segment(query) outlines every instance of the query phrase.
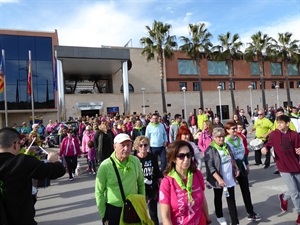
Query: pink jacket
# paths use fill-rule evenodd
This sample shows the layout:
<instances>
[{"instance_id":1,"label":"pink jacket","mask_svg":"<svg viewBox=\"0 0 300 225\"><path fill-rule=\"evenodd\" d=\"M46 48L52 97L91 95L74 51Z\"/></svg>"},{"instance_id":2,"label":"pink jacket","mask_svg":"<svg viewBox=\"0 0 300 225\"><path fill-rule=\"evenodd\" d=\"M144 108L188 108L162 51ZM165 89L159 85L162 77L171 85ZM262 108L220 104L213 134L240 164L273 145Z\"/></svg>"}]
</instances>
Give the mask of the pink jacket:
<instances>
[{"instance_id":1,"label":"pink jacket","mask_svg":"<svg viewBox=\"0 0 300 225\"><path fill-rule=\"evenodd\" d=\"M88 151L88 147L87 145L89 141L94 141L95 132L91 130L89 133L86 131L83 132L82 143L82 151L83 153L87 153Z\"/></svg>"},{"instance_id":2,"label":"pink jacket","mask_svg":"<svg viewBox=\"0 0 300 225\"><path fill-rule=\"evenodd\" d=\"M74 137L71 138L65 137L62 142L60 147L60 151L59 155L62 156L73 156L80 155L81 153L80 146L78 138Z\"/></svg>"},{"instance_id":3,"label":"pink jacket","mask_svg":"<svg viewBox=\"0 0 300 225\"><path fill-rule=\"evenodd\" d=\"M198 146L202 153L204 154L207 148L210 144L213 138L212 139L212 134L210 134L208 130L204 130L200 133L198 141Z\"/></svg>"}]
</instances>

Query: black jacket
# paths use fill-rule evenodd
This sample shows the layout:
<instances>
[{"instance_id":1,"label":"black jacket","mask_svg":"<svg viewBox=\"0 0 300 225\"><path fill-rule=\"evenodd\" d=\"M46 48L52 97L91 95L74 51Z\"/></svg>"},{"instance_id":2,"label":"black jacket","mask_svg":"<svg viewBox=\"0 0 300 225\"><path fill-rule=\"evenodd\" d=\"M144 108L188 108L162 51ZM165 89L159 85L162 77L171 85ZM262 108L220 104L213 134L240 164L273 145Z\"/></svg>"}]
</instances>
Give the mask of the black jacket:
<instances>
[{"instance_id":1,"label":"black jacket","mask_svg":"<svg viewBox=\"0 0 300 225\"><path fill-rule=\"evenodd\" d=\"M16 155L16 156L10 153L0 153L0 197L2 197L6 216L7 218L8 224L25 225L36 225L37 223L34 219L35 213L34 204L32 196L32 178L39 180L46 178L55 179L64 175L65 173L65 168L60 162L54 163L46 163L37 159L35 157L22 154Z\"/></svg>"}]
</instances>

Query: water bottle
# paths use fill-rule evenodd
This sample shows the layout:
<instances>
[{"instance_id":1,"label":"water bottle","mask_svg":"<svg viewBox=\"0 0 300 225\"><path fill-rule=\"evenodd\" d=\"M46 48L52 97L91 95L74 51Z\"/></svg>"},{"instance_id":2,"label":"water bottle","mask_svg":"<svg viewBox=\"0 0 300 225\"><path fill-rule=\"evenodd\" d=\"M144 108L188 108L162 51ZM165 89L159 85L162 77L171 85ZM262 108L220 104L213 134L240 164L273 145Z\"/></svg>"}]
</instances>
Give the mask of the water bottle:
<instances>
[{"instance_id":1,"label":"water bottle","mask_svg":"<svg viewBox=\"0 0 300 225\"><path fill-rule=\"evenodd\" d=\"M225 197L229 197L230 196L228 190L228 188L226 187L223 188L224 195Z\"/></svg>"}]
</instances>

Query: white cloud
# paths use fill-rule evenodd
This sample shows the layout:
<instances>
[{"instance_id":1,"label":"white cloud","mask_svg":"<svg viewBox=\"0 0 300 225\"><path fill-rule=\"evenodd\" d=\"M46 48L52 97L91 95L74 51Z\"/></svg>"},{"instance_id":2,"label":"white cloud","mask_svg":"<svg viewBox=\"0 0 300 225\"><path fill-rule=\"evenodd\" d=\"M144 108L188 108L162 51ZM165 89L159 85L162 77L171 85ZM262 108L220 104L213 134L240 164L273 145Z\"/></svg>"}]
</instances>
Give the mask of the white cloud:
<instances>
[{"instance_id":1,"label":"white cloud","mask_svg":"<svg viewBox=\"0 0 300 225\"><path fill-rule=\"evenodd\" d=\"M153 21L149 21L142 19L137 19L134 14L131 14L126 11L119 10L115 4L96 4L95 5L83 8L79 13L70 16L68 21L65 21L64 24L57 28L59 33L59 39L60 45L70 45L92 47L100 47L101 45L116 46L123 46L131 39L135 47L139 46L139 39L145 35L146 30L144 25L151 25Z\"/></svg>"},{"instance_id":2,"label":"white cloud","mask_svg":"<svg viewBox=\"0 0 300 225\"><path fill-rule=\"evenodd\" d=\"M287 17L279 21L275 21L275 22L267 26L259 26L250 28L248 32L241 34L240 35L243 43L246 43L251 42L251 36L259 31L263 32L264 34L268 34L268 36L272 37L275 39L277 39L279 33L291 32L293 34L292 39L295 39L300 40L300 15L292 17Z\"/></svg>"}]
</instances>

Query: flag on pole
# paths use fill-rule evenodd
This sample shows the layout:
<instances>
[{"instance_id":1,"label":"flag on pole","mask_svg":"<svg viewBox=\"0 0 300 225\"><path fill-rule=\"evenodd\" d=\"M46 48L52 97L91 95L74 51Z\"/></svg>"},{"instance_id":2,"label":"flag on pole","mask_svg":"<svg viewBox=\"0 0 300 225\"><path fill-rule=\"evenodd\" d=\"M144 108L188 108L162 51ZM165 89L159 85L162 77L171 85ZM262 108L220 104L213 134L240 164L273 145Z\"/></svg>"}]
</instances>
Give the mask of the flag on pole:
<instances>
[{"instance_id":1,"label":"flag on pole","mask_svg":"<svg viewBox=\"0 0 300 225\"><path fill-rule=\"evenodd\" d=\"M27 85L27 89L28 95L31 95L32 91L31 88L32 79L32 75L31 60L31 55L29 51L29 55L28 68L28 76Z\"/></svg>"},{"instance_id":2,"label":"flag on pole","mask_svg":"<svg viewBox=\"0 0 300 225\"><path fill-rule=\"evenodd\" d=\"M4 90L4 70L5 72L4 63L4 54L1 54L1 60L0 64L1 62L0 69L0 92L1 94Z\"/></svg>"}]
</instances>

